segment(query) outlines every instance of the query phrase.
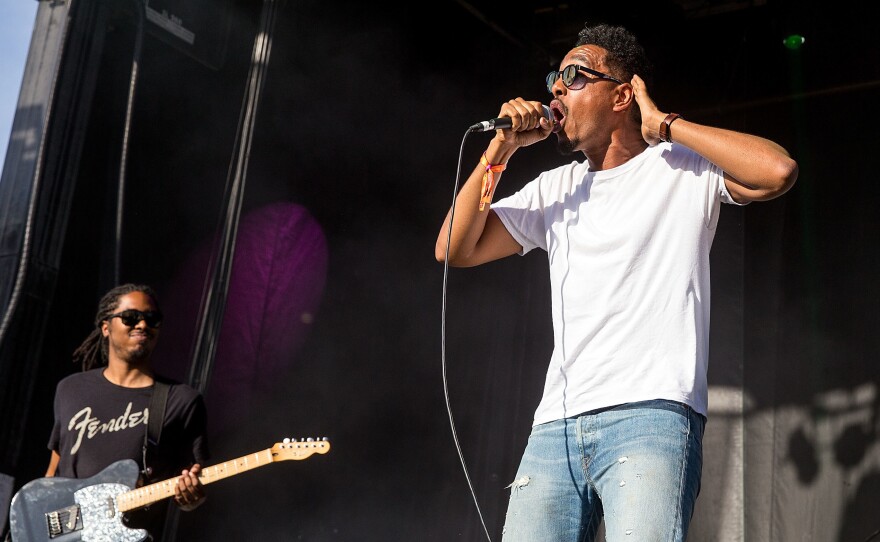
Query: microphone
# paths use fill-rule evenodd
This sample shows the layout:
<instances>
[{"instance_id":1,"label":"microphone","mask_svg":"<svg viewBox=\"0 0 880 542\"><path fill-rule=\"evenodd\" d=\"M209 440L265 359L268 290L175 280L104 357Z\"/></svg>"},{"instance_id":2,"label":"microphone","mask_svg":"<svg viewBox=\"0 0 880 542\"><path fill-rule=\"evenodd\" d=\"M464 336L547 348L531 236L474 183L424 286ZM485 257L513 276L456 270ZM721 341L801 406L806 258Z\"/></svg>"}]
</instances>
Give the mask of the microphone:
<instances>
[{"instance_id":1,"label":"microphone","mask_svg":"<svg viewBox=\"0 0 880 542\"><path fill-rule=\"evenodd\" d=\"M498 129L506 129L511 127L512 123L511 118L507 117L498 117L472 125L469 129L469 132L483 132ZM555 124L555 118L547 105L542 105L545 116L551 125Z\"/></svg>"}]
</instances>

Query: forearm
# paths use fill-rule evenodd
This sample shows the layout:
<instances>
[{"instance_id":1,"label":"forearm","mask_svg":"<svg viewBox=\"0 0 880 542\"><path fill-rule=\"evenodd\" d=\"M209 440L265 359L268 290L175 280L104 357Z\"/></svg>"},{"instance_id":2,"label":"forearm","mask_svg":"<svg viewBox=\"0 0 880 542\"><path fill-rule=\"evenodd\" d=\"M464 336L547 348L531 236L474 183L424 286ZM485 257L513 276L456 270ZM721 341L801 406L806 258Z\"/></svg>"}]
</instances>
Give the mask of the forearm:
<instances>
[{"instance_id":1,"label":"forearm","mask_svg":"<svg viewBox=\"0 0 880 542\"><path fill-rule=\"evenodd\" d=\"M463 261L472 253L485 227L488 210L478 211L481 189L483 168L477 166L471 174L455 198L454 207L454 217L452 207L448 212L438 235L435 246L435 258L440 262L446 261L447 257L451 266L462 265ZM454 219L452 230L450 232L450 222Z\"/></svg>"},{"instance_id":2,"label":"forearm","mask_svg":"<svg viewBox=\"0 0 880 542\"><path fill-rule=\"evenodd\" d=\"M452 208L447 214L440 231L435 246L435 258L441 262L446 260L447 240L449 245L448 258L451 266L466 266L475 265L487 260L475 256L478 246L485 240L484 236L489 215L489 203L480 210L480 204L483 188L483 178L487 173L485 164L478 163L455 198L453 227L450 234L449 223L452 218ZM496 138L491 141L485 153L486 161L491 165L505 165L516 150L506 147ZM493 173L494 181L489 194L489 200L493 195L503 173L499 171Z\"/></svg>"},{"instance_id":3,"label":"forearm","mask_svg":"<svg viewBox=\"0 0 880 542\"><path fill-rule=\"evenodd\" d=\"M725 173L737 186L734 191L739 200L768 200L784 194L794 183L797 177L798 169L796 162L791 158L786 150L774 142L758 136L694 123L680 117L671 124L671 141L688 147L723 169Z\"/></svg>"},{"instance_id":4,"label":"forearm","mask_svg":"<svg viewBox=\"0 0 880 542\"><path fill-rule=\"evenodd\" d=\"M680 117L669 124L669 141L688 147L721 168L725 174L727 187L735 199L740 202L771 199L785 193L797 180L798 166L785 149L772 141L753 135L699 124ZM654 145L662 139L662 129L668 113L660 111L649 95L642 79L636 74L631 82L635 98L639 106L642 119L642 136L649 145Z\"/></svg>"},{"instance_id":5,"label":"forearm","mask_svg":"<svg viewBox=\"0 0 880 542\"><path fill-rule=\"evenodd\" d=\"M57 468L60 461L60 456L58 452L53 449L51 452L49 465L45 474L45 477L54 477L57 471Z\"/></svg>"}]
</instances>

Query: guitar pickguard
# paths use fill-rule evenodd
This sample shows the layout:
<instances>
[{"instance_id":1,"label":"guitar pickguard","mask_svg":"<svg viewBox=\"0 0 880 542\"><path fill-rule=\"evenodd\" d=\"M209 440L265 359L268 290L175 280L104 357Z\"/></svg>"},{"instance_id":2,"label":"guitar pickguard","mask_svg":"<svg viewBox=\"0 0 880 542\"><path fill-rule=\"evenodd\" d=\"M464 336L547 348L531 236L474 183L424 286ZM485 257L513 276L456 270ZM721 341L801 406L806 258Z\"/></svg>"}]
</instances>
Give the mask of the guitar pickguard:
<instances>
[{"instance_id":1,"label":"guitar pickguard","mask_svg":"<svg viewBox=\"0 0 880 542\"><path fill-rule=\"evenodd\" d=\"M115 497L130 490L130 486L114 483L105 483L84 487L74 492L74 497L80 508L82 516L83 529L81 538L83 542L139 542L145 539L147 534L145 530L139 529L131 529L123 525L122 513L117 510Z\"/></svg>"}]
</instances>

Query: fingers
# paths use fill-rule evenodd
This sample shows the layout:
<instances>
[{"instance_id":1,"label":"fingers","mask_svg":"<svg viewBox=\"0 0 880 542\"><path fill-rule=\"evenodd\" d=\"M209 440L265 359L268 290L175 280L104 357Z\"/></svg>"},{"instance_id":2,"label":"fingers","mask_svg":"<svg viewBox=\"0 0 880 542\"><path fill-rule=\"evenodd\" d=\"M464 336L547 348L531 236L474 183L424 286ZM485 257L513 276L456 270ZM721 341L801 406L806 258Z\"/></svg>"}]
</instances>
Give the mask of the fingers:
<instances>
[{"instance_id":1,"label":"fingers","mask_svg":"<svg viewBox=\"0 0 880 542\"><path fill-rule=\"evenodd\" d=\"M528 101L521 98L516 98L503 104L499 117L509 117L511 122L509 128L496 130L496 139L504 145L514 149L534 144L547 138L552 132L552 124L546 120L546 116L543 104L537 101Z\"/></svg>"},{"instance_id":2,"label":"fingers","mask_svg":"<svg viewBox=\"0 0 880 542\"><path fill-rule=\"evenodd\" d=\"M643 114L648 110L649 111L657 108L653 101L649 96L643 80L638 75L634 75L631 81L631 85L633 89L635 98Z\"/></svg>"},{"instance_id":3,"label":"fingers","mask_svg":"<svg viewBox=\"0 0 880 542\"><path fill-rule=\"evenodd\" d=\"M175 502L183 508L192 507L204 499L204 492L203 485L198 475L201 470L200 465L196 464L187 470L183 470L175 488Z\"/></svg>"},{"instance_id":4,"label":"fingers","mask_svg":"<svg viewBox=\"0 0 880 542\"><path fill-rule=\"evenodd\" d=\"M631 83L635 100L639 107L642 123L641 130L643 138L649 145L655 145L660 142L659 133L659 123L665 115L660 112L655 104L648 94L644 81L637 75L633 75Z\"/></svg>"},{"instance_id":5,"label":"fingers","mask_svg":"<svg viewBox=\"0 0 880 542\"><path fill-rule=\"evenodd\" d=\"M499 116L509 117L511 120L511 125L510 130L517 132L523 132L543 128L550 128L550 123L546 121L546 116L543 103L535 101L528 101L518 97L507 102L503 105ZM543 118L546 122L541 122Z\"/></svg>"}]
</instances>

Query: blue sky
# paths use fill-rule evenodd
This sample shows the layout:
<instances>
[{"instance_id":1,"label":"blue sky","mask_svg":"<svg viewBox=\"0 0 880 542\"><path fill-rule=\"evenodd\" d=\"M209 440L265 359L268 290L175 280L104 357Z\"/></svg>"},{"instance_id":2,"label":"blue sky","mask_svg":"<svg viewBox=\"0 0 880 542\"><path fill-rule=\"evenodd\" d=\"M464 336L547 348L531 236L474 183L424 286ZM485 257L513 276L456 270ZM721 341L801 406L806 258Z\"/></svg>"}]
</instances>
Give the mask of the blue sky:
<instances>
[{"instance_id":1,"label":"blue sky","mask_svg":"<svg viewBox=\"0 0 880 542\"><path fill-rule=\"evenodd\" d=\"M32 33L38 2L34 0L2 0L0 4L0 172L4 163L11 129L21 85L24 67Z\"/></svg>"}]
</instances>

